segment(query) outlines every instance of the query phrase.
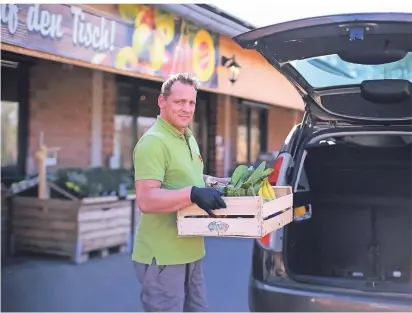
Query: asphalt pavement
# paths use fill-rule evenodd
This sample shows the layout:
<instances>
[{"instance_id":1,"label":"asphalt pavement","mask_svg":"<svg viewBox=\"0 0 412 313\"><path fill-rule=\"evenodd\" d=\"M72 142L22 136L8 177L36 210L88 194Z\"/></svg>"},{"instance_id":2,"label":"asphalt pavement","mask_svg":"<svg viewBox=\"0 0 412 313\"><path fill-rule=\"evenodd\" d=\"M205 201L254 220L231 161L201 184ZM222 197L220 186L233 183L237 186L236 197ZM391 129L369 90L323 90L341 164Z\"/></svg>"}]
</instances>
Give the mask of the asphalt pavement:
<instances>
[{"instance_id":1,"label":"asphalt pavement","mask_svg":"<svg viewBox=\"0 0 412 313\"><path fill-rule=\"evenodd\" d=\"M94 312L116 311L121 312L142 311L139 297L140 287L136 277L128 254L110 256L105 259L95 259L80 265L75 265L63 260L28 259L24 258L2 266L1 311L5 312L77 312L81 311ZM229 311L248 312L247 295L248 280L250 271L252 240L248 239L226 238L206 238L206 244L207 254L205 260L205 279L207 294L211 311Z\"/></svg>"}]
</instances>

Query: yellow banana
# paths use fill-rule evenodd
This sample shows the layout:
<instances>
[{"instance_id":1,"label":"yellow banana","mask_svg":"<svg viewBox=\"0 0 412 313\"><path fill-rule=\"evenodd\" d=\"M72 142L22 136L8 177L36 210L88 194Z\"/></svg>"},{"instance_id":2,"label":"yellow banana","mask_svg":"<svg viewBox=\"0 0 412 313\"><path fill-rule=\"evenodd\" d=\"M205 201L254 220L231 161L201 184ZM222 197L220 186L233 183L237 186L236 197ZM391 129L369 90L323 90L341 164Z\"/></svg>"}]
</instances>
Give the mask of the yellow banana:
<instances>
[{"instance_id":1,"label":"yellow banana","mask_svg":"<svg viewBox=\"0 0 412 313\"><path fill-rule=\"evenodd\" d=\"M263 197L263 184L262 187L259 189L258 194L260 197Z\"/></svg>"},{"instance_id":2,"label":"yellow banana","mask_svg":"<svg viewBox=\"0 0 412 313\"><path fill-rule=\"evenodd\" d=\"M266 186L267 187L270 197L271 201L272 200L276 198L274 191L268 180L267 179L265 180Z\"/></svg>"},{"instance_id":3,"label":"yellow banana","mask_svg":"<svg viewBox=\"0 0 412 313\"><path fill-rule=\"evenodd\" d=\"M268 201L271 200L270 195L267 188L265 184L263 183L261 190L262 190L262 195L264 199Z\"/></svg>"},{"instance_id":4,"label":"yellow banana","mask_svg":"<svg viewBox=\"0 0 412 313\"><path fill-rule=\"evenodd\" d=\"M264 184L264 188L265 192L267 195L266 200L270 201L271 200L272 200L271 194L270 192L270 188L269 190L268 185L265 180Z\"/></svg>"}]
</instances>

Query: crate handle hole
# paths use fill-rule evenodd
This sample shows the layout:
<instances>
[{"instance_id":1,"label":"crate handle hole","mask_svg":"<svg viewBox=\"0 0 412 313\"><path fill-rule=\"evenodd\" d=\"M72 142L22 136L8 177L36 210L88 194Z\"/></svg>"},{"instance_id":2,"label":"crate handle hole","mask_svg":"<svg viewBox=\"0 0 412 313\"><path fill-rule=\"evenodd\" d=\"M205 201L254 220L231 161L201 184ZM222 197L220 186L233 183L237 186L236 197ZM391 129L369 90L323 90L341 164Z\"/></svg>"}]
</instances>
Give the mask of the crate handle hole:
<instances>
[{"instance_id":1,"label":"crate handle hole","mask_svg":"<svg viewBox=\"0 0 412 313\"><path fill-rule=\"evenodd\" d=\"M110 210L110 207L106 207L102 208L102 211L106 211Z\"/></svg>"}]
</instances>

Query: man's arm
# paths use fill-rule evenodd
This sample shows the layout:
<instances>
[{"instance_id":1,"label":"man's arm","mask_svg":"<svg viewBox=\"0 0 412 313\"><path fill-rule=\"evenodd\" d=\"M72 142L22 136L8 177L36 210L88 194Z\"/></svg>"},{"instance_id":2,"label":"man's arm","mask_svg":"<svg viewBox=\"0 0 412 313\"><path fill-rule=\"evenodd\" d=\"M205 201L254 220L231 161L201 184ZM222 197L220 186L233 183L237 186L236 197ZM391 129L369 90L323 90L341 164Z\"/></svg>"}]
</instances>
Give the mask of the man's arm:
<instances>
[{"instance_id":1,"label":"man's arm","mask_svg":"<svg viewBox=\"0 0 412 313\"><path fill-rule=\"evenodd\" d=\"M187 206L193 202L197 205L211 216L215 217L211 210L226 208L226 204L220 196L217 190L213 188L200 188L193 186L186 187L178 190L166 190L161 188L170 158L169 153L162 141L158 138L153 136L144 136L136 145L133 155L135 174L136 200L137 205L142 213L165 213L174 212Z\"/></svg>"},{"instance_id":2,"label":"man's arm","mask_svg":"<svg viewBox=\"0 0 412 313\"><path fill-rule=\"evenodd\" d=\"M159 138L152 136L144 136L136 145L133 155L135 174L136 202L142 213L165 213L174 212L190 204L191 187L184 188L179 190L166 190L160 188L163 181L169 160L169 155L167 150L163 143Z\"/></svg>"},{"instance_id":3,"label":"man's arm","mask_svg":"<svg viewBox=\"0 0 412 313\"><path fill-rule=\"evenodd\" d=\"M190 196L192 187L188 187L177 190L166 190L160 188L162 182L155 180L139 180L135 182L136 192L136 202L142 213L166 213L175 212L182 208L191 204Z\"/></svg>"}]
</instances>

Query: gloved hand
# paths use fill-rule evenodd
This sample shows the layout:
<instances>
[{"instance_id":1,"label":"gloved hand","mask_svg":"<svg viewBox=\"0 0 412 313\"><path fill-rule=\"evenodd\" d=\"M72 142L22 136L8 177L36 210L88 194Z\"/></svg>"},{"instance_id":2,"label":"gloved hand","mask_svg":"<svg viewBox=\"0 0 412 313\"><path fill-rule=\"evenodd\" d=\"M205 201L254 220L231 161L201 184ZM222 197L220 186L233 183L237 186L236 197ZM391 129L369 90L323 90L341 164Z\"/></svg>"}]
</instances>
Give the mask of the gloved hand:
<instances>
[{"instance_id":1,"label":"gloved hand","mask_svg":"<svg viewBox=\"0 0 412 313\"><path fill-rule=\"evenodd\" d=\"M210 187L206 187L202 188L198 187L192 187L190 198L191 202L197 205L206 212L212 217L217 217L210 211L218 209L226 208L226 205L218 191L214 188Z\"/></svg>"}]
</instances>

